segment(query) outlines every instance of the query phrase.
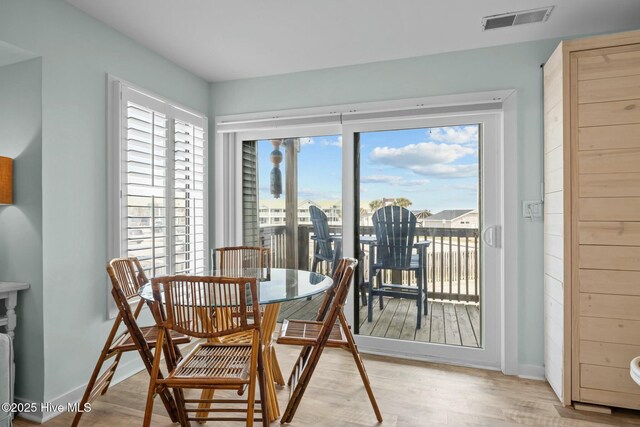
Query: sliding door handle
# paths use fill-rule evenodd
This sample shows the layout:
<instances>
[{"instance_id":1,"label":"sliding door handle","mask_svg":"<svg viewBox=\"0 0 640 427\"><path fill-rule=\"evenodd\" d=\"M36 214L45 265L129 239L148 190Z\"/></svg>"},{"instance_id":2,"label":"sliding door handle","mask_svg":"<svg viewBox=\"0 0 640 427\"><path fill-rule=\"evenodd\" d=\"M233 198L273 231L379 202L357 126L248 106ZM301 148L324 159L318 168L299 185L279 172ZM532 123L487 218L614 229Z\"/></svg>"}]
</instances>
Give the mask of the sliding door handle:
<instances>
[{"instance_id":1,"label":"sliding door handle","mask_svg":"<svg viewBox=\"0 0 640 427\"><path fill-rule=\"evenodd\" d=\"M482 239L484 243L491 247L496 248L501 248L501 226L497 225L492 226L486 227L482 233Z\"/></svg>"}]
</instances>

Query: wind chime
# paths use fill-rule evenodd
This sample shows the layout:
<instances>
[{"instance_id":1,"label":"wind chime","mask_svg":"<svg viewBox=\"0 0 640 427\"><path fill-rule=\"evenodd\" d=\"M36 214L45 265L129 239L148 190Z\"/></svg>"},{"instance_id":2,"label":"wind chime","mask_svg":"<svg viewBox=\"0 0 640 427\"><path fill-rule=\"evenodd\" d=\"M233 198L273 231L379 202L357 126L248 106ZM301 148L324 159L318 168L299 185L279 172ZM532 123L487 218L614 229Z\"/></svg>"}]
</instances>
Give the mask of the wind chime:
<instances>
[{"instance_id":1,"label":"wind chime","mask_svg":"<svg viewBox=\"0 0 640 427\"><path fill-rule=\"evenodd\" d=\"M274 148L270 155L270 159L274 166L271 172L270 177L270 191L274 198L278 199L282 193L282 175L278 165L281 163L283 157L282 153L279 148L283 141L279 139L272 139L271 142Z\"/></svg>"}]
</instances>

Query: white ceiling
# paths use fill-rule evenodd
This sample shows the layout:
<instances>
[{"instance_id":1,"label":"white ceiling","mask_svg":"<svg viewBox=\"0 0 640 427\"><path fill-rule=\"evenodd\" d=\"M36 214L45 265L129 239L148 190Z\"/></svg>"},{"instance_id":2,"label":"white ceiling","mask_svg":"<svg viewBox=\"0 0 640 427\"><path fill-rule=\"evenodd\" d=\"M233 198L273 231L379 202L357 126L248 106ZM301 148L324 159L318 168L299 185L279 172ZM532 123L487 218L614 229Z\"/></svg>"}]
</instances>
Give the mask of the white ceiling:
<instances>
[{"instance_id":1,"label":"white ceiling","mask_svg":"<svg viewBox=\"0 0 640 427\"><path fill-rule=\"evenodd\" d=\"M640 0L344 0L108 0L65 0L70 3L179 65L210 81L221 81L388 60L534 40L640 28ZM548 22L481 32L482 16L546 6L556 5Z\"/></svg>"}]
</instances>

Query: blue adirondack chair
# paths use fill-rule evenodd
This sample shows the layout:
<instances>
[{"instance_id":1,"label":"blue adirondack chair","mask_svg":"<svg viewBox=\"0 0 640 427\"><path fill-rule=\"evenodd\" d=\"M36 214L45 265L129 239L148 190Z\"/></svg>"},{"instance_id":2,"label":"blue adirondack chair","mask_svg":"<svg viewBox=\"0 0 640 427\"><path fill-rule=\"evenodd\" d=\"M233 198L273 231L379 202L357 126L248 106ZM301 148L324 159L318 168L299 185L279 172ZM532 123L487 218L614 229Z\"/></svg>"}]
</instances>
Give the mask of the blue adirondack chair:
<instances>
[{"instance_id":1,"label":"blue adirondack chair","mask_svg":"<svg viewBox=\"0 0 640 427\"><path fill-rule=\"evenodd\" d=\"M309 206L310 217L314 232L314 252L311 271L316 272L317 267L319 262L325 261L331 266L330 270L332 273L335 265L336 253L334 246L334 238L330 235L327 216L322 210L315 206Z\"/></svg>"},{"instance_id":2,"label":"blue adirondack chair","mask_svg":"<svg viewBox=\"0 0 640 427\"><path fill-rule=\"evenodd\" d=\"M407 209L397 206L387 206L377 210L371 218L376 236L376 241L370 244L369 265L369 280L368 321L372 322L373 306L373 296L378 295L381 310L384 308L384 296L415 299L417 306L417 329L421 328L422 307L427 314L426 277L427 258L425 253L431 241L415 242L416 216ZM417 287L399 284L385 284L382 280L382 274L383 270L415 271ZM374 286L374 276L376 281Z\"/></svg>"},{"instance_id":3,"label":"blue adirondack chair","mask_svg":"<svg viewBox=\"0 0 640 427\"><path fill-rule=\"evenodd\" d=\"M332 235L329 233L328 220L326 214L320 209L315 206L310 206L309 211L314 230L314 256L311 271L316 272L317 264L322 261L326 261L332 265L330 269L332 276L335 272L336 264L335 260L342 258L342 235L336 234ZM363 278L363 269L358 269L359 273L359 285L361 300L363 306L367 304L367 285Z\"/></svg>"}]
</instances>

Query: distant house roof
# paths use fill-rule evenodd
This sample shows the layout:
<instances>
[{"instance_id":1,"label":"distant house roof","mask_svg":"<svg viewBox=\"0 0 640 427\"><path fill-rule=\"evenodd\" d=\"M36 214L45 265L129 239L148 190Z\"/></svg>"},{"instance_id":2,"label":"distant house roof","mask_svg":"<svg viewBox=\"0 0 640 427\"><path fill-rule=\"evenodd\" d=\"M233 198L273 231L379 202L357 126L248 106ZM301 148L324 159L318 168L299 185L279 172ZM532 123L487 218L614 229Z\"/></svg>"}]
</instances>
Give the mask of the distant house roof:
<instances>
[{"instance_id":1,"label":"distant house roof","mask_svg":"<svg viewBox=\"0 0 640 427\"><path fill-rule=\"evenodd\" d=\"M430 221L435 220L452 220L467 214L475 210L473 209L462 209L458 210L444 210L432 215L425 219Z\"/></svg>"}]
</instances>

